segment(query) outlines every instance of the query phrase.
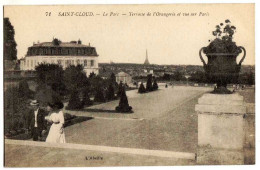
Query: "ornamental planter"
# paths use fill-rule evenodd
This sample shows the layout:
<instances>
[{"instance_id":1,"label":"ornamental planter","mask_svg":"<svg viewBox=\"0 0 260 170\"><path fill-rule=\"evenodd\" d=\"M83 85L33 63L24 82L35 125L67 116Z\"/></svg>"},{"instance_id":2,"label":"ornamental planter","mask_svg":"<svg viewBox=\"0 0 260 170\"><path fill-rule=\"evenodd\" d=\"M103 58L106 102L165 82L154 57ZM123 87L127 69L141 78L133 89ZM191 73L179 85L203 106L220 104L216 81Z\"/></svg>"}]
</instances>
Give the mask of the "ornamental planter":
<instances>
[{"instance_id":1,"label":"ornamental planter","mask_svg":"<svg viewBox=\"0 0 260 170\"><path fill-rule=\"evenodd\" d=\"M199 55L203 65L206 75L206 76L209 81L210 82L215 83L217 84L217 88L213 91L213 93L224 94L229 94L232 92L227 89L227 84L237 82L242 63L245 58L246 54L246 51L244 47L240 46L239 47L242 51L243 49L243 56L239 63L237 64L236 60L239 53L208 53L204 55L206 55L208 59L208 63L206 63L201 54L203 51L205 54L204 49L207 47L202 47L199 52Z\"/></svg>"},{"instance_id":2,"label":"ornamental planter","mask_svg":"<svg viewBox=\"0 0 260 170\"><path fill-rule=\"evenodd\" d=\"M233 40L233 36L236 31L236 27L232 25L229 19L225 19L225 24L221 23L218 25L216 25L216 29L212 33L215 38L207 47L202 47L199 52L200 59L202 61L206 76L209 82L218 84L212 93L223 94L231 94L232 92L227 89L227 84L232 83L237 83L242 62L244 61L246 55L246 51L244 47L235 45L237 44ZM243 54L244 52L242 59L237 63L236 61L238 56L243 50ZM202 56L202 52L207 56L208 62L206 63Z\"/></svg>"}]
</instances>

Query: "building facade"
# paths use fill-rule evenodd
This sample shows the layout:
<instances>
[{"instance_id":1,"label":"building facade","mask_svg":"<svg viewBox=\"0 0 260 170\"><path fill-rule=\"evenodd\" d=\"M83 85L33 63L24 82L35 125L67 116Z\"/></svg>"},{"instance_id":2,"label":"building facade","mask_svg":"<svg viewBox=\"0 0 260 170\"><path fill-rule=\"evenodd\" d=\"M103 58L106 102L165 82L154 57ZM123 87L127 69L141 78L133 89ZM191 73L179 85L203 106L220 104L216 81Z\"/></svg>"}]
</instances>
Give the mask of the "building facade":
<instances>
[{"instance_id":1,"label":"building facade","mask_svg":"<svg viewBox=\"0 0 260 170\"><path fill-rule=\"evenodd\" d=\"M53 41L51 42L45 42L41 43L33 44L33 46L29 47L26 55L23 59L20 60L20 69L23 70L35 70L36 66L42 63L57 64L61 65L64 69L71 65L82 65L84 68L85 73L86 71L87 76L92 72L93 72L98 75L98 55L96 51L95 47L91 47L90 45L83 45L81 41L61 42L61 41L57 39L53 39Z\"/></svg>"}]
</instances>

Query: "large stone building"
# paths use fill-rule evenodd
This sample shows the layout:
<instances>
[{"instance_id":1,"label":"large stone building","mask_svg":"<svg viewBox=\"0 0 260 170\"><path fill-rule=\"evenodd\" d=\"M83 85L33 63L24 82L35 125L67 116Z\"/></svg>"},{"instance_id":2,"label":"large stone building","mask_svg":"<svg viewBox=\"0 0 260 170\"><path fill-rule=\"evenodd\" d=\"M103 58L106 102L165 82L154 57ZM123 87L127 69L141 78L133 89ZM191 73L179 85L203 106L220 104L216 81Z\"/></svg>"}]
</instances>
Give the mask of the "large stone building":
<instances>
[{"instance_id":1,"label":"large stone building","mask_svg":"<svg viewBox=\"0 0 260 170\"><path fill-rule=\"evenodd\" d=\"M20 65L20 69L23 70L35 70L35 67L41 63L47 63L51 64L52 63L61 65L64 69L71 65L79 65L77 64L83 65L85 71L88 76L91 72L93 72L98 75L98 55L96 51L95 47L91 47L90 45L83 45L81 41L62 42L59 40L55 38L52 42L45 42L34 44L32 45L34 46L29 47L26 56L22 59L21 60Z\"/></svg>"}]
</instances>

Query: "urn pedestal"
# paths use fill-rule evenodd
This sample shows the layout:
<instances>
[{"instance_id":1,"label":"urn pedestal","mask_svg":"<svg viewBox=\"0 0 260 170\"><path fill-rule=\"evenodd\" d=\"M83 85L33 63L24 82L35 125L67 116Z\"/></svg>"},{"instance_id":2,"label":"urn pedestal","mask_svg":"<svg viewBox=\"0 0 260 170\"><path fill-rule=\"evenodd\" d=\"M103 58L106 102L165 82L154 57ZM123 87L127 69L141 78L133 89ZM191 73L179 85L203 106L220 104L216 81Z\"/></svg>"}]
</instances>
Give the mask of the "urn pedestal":
<instances>
[{"instance_id":1,"label":"urn pedestal","mask_svg":"<svg viewBox=\"0 0 260 170\"><path fill-rule=\"evenodd\" d=\"M208 93L199 98L198 103L195 107L195 111L197 112L198 116L198 138L197 161L198 164L215 164L219 165L244 164L244 147L245 139L244 122L244 118L243 118L246 113L246 106L244 102L243 97L236 93L227 95L216 94L212 94Z\"/></svg>"}]
</instances>

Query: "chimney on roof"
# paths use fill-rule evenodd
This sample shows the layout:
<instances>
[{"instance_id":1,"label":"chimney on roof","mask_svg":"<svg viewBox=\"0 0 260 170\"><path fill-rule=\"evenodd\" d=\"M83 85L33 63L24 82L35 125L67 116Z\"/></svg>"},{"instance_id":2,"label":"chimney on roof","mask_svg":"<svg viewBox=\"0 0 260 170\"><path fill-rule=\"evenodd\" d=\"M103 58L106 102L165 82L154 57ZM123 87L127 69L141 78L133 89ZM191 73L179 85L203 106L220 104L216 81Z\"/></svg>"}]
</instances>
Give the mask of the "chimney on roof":
<instances>
[{"instance_id":1,"label":"chimney on roof","mask_svg":"<svg viewBox=\"0 0 260 170\"><path fill-rule=\"evenodd\" d=\"M79 38L78 43L78 44L82 44L82 42Z\"/></svg>"},{"instance_id":2,"label":"chimney on roof","mask_svg":"<svg viewBox=\"0 0 260 170\"><path fill-rule=\"evenodd\" d=\"M89 43L89 48L90 46L90 41Z\"/></svg>"}]
</instances>

